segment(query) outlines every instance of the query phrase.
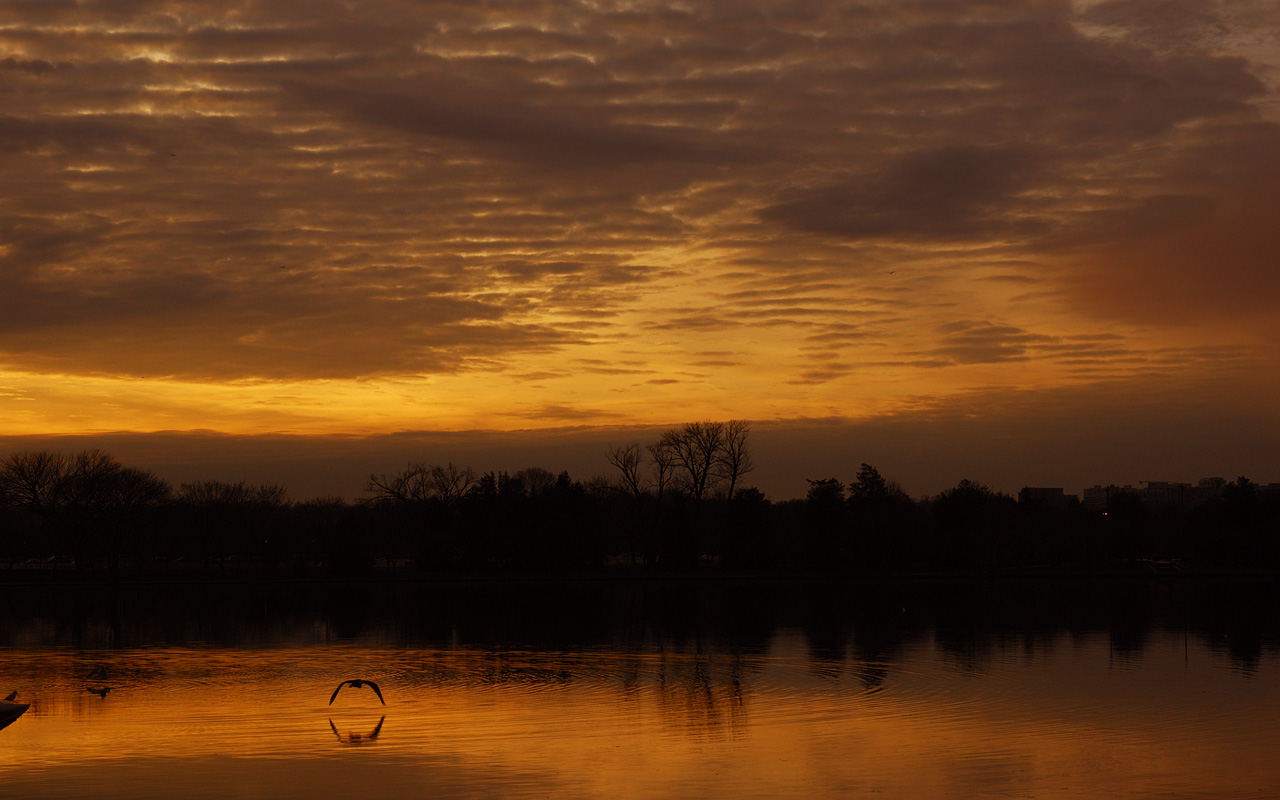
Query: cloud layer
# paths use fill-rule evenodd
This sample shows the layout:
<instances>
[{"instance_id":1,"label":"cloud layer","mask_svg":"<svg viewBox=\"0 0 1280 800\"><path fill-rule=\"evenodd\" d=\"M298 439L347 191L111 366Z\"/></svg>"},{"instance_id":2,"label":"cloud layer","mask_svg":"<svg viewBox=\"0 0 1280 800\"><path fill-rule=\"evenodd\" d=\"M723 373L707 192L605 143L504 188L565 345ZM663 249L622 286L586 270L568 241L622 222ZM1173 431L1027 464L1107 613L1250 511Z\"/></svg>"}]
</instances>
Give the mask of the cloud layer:
<instances>
[{"instance_id":1,"label":"cloud layer","mask_svg":"<svg viewBox=\"0 0 1280 800\"><path fill-rule=\"evenodd\" d=\"M1008 386L1059 391L1095 383L1216 380L1243 388L1277 365L1280 243L1272 217L1280 197L1280 22L1269 0L917 0L638 2L221 2L141 0L83 3L10 1L0 32L0 369L0 392L24 431L57 423L18 402L71 403L64 378L181 383L186 412L158 412L139 396L112 413L84 408L84 428L110 428L131 414L142 428L233 425L222 411L240 401L254 431L280 426L367 428L371 406L386 409L388 430L449 408L487 418L492 426L674 420L690 415L778 418L889 413ZM211 400L197 388L278 384L291 396Z\"/></svg>"}]
</instances>

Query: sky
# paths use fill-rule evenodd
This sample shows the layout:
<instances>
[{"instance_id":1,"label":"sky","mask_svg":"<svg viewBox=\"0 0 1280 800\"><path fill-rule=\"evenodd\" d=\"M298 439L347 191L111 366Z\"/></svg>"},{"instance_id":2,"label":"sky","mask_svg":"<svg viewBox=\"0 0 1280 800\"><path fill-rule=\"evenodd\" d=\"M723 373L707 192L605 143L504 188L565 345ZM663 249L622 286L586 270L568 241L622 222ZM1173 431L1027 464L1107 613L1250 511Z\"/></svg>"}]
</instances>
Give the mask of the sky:
<instances>
[{"instance_id":1,"label":"sky","mask_svg":"<svg viewBox=\"0 0 1280 800\"><path fill-rule=\"evenodd\" d=\"M1280 231L1280 13L1272 0L688 0L456 0L4 0L0 27L0 451L98 446L174 481L207 477L283 481L295 496L359 495L370 472L395 472L410 460L512 470L535 465L585 478L608 471L604 450L694 419L750 419L759 486L776 499L803 495L808 478L852 479L860 463L872 462L914 496L938 492L967 477L1000 489L1225 476L1280 482Z\"/></svg>"}]
</instances>

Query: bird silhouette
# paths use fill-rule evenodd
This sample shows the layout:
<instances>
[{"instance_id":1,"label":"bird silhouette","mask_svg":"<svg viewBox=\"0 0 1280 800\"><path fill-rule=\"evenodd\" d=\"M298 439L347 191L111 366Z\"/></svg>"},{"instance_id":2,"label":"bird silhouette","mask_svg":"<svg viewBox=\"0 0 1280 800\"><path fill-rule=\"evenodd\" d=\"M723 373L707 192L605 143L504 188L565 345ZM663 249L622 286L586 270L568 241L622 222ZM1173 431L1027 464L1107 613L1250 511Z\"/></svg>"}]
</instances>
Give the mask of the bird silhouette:
<instances>
[{"instance_id":1,"label":"bird silhouette","mask_svg":"<svg viewBox=\"0 0 1280 800\"><path fill-rule=\"evenodd\" d=\"M352 688L359 689L365 686L372 688L379 698L380 702L385 706L385 701L377 684L372 681L360 679L352 679L341 682L335 689L328 704L332 705L343 686L350 685Z\"/></svg>"},{"instance_id":2,"label":"bird silhouette","mask_svg":"<svg viewBox=\"0 0 1280 800\"><path fill-rule=\"evenodd\" d=\"M11 702L15 701L18 694L16 690L7 695L4 699L6 701Z\"/></svg>"},{"instance_id":3,"label":"bird silhouette","mask_svg":"<svg viewBox=\"0 0 1280 800\"><path fill-rule=\"evenodd\" d=\"M112 687L104 687L96 689L87 686L86 691L94 694L104 699L109 692L112 691Z\"/></svg>"}]
</instances>

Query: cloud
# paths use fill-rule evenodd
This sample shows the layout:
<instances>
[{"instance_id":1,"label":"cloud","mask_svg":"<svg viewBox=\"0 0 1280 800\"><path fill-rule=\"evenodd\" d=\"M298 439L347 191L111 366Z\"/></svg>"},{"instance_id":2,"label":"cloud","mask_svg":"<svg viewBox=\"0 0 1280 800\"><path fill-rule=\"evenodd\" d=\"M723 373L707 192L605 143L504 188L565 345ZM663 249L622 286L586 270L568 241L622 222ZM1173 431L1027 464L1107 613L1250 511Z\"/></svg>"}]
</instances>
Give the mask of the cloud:
<instances>
[{"instance_id":1,"label":"cloud","mask_svg":"<svg viewBox=\"0 0 1280 800\"><path fill-rule=\"evenodd\" d=\"M942 327L944 344L934 349L933 354L961 364L988 363L1028 359L1030 347L1050 341L1050 337L1040 334L1033 334L1016 327L985 322L954 322Z\"/></svg>"},{"instance_id":2,"label":"cloud","mask_svg":"<svg viewBox=\"0 0 1280 800\"><path fill-rule=\"evenodd\" d=\"M489 414L509 398L548 380L526 407L575 420L617 413L616 401L652 415L717 402L820 416L870 404L882 411L930 389L944 394L987 381L1057 386L1120 378L1139 383L1231 364L1236 385L1275 362L1278 250L1269 213L1280 201L1273 8L1266 2L1008 0L581 4L292 0L270 3L123 0L117 3L12 2L0 36L0 280L0 360L10 370L59 375L170 376L213 384L243 381L388 381L479 375L432 400ZM688 366L707 368L697 381L663 383Z\"/></svg>"},{"instance_id":3,"label":"cloud","mask_svg":"<svg viewBox=\"0 0 1280 800\"><path fill-rule=\"evenodd\" d=\"M1149 199L1080 231L1078 240L1065 245L1059 258L1071 268L1061 279L1079 309L1088 314L1135 322L1169 325L1239 320L1278 334L1274 310L1280 300L1280 244L1270 212L1280 199L1280 125L1257 123L1227 128L1215 127L1201 132L1170 168L1167 189L1177 194Z\"/></svg>"},{"instance_id":4,"label":"cloud","mask_svg":"<svg viewBox=\"0 0 1280 800\"><path fill-rule=\"evenodd\" d=\"M425 74L406 81L371 80L350 85L286 83L282 87L306 106L319 111L338 114L354 122L385 127L417 137L449 140L464 150L490 155L532 169L599 173L673 162L684 166L683 181L693 172L745 161L760 155L721 137L714 143L699 128L601 120L602 108L581 109L578 97L516 80L497 89L470 83L466 77L440 70L440 74Z\"/></svg>"},{"instance_id":5,"label":"cloud","mask_svg":"<svg viewBox=\"0 0 1280 800\"><path fill-rule=\"evenodd\" d=\"M1036 184L1036 173L1044 168L1046 154L1030 147L949 147L908 155L883 172L837 185L808 190L795 199L765 209L762 215L766 221L780 222L807 231L857 239L929 240L933 239L1026 238L1042 227L1046 221L1009 214L1009 207L1018 196Z\"/></svg>"}]
</instances>

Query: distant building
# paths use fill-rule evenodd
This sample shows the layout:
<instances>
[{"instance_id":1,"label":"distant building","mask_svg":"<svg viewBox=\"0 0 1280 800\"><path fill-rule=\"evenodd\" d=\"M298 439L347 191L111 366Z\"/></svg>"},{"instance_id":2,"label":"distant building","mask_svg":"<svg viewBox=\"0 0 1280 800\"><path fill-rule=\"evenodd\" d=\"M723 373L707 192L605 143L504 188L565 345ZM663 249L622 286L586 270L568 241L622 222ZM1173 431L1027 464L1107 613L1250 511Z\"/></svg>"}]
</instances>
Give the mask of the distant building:
<instances>
[{"instance_id":1,"label":"distant building","mask_svg":"<svg viewBox=\"0 0 1280 800\"><path fill-rule=\"evenodd\" d=\"M1077 495L1066 495L1063 488L1033 487L1023 487L1018 494L1018 503L1023 504L1032 504L1041 506L1048 509L1061 510L1078 501Z\"/></svg>"},{"instance_id":2,"label":"distant building","mask_svg":"<svg viewBox=\"0 0 1280 800\"><path fill-rule=\"evenodd\" d=\"M1102 513L1106 511L1111 497L1119 493L1138 493L1134 486L1126 485L1122 487L1110 484L1105 486L1095 485L1084 489L1083 493L1082 506L1087 510Z\"/></svg>"},{"instance_id":3,"label":"distant building","mask_svg":"<svg viewBox=\"0 0 1280 800\"><path fill-rule=\"evenodd\" d=\"M1193 508L1220 497L1227 481L1220 477L1201 478L1197 484L1165 481L1139 481L1140 487L1108 485L1095 485L1084 490L1083 507L1092 511L1105 512L1111 497L1121 492L1135 495L1149 507L1186 509Z\"/></svg>"},{"instance_id":4,"label":"distant building","mask_svg":"<svg viewBox=\"0 0 1280 800\"><path fill-rule=\"evenodd\" d=\"M1144 503L1154 507L1165 507L1184 508L1204 502L1197 496L1192 496L1195 488L1189 483L1161 481L1138 481L1146 485L1137 492Z\"/></svg>"},{"instance_id":5,"label":"distant building","mask_svg":"<svg viewBox=\"0 0 1280 800\"><path fill-rule=\"evenodd\" d=\"M1153 506L1182 508L1194 508L1214 499L1221 497L1223 488L1228 481L1220 477L1203 478L1195 485L1162 481L1139 481L1147 486L1139 492L1144 502Z\"/></svg>"}]
</instances>

